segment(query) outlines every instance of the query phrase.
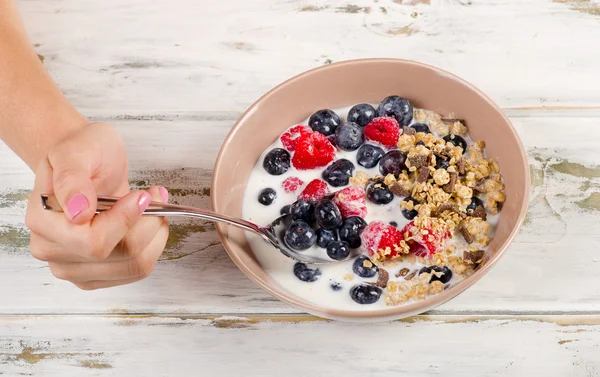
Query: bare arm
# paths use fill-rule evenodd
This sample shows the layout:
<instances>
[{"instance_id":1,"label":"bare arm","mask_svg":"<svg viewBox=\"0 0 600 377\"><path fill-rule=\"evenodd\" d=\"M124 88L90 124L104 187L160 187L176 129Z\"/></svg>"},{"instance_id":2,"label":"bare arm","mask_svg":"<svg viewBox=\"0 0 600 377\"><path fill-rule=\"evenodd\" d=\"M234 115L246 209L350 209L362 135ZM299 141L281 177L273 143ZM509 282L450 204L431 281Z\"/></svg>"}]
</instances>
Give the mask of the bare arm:
<instances>
[{"instance_id":1,"label":"bare arm","mask_svg":"<svg viewBox=\"0 0 600 377\"><path fill-rule=\"evenodd\" d=\"M0 137L33 171L55 143L88 123L86 119L68 102L44 68L32 47L13 0L0 0Z\"/></svg>"},{"instance_id":2,"label":"bare arm","mask_svg":"<svg viewBox=\"0 0 600 377\"><path fill-rule=\"evenodd\" d=\"M68 280L83 289L97 289L132 283L148 276L165 246L168 235L168 224L165 218L143 219L141 214L152 200L167 202L169 194L165 188L155 186L146 191L129 191L127 161L124 145L118 133L108 124L90 123L71 106L47 73L31 46L13 0L0 0L0 137L34 170L36 178L32 194L29 199L25 222L31 231L30 248L33 256L48 263L50 270L57 278ZM39 198L41 193L54 193L59 199L65 214L43 210ZM122 197L112 209L95 216L97 193Z\"/></svg>"}]
</instances>

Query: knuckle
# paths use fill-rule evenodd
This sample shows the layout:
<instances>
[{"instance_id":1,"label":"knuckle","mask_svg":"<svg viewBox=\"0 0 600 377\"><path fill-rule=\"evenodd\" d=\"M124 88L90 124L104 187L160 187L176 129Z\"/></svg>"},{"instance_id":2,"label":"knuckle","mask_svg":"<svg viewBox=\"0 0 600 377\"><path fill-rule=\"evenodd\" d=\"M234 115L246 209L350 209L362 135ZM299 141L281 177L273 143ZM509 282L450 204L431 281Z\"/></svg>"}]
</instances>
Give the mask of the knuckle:
<instances>
[{"instance_id":1,"label":"knuckle","mask_svg":"<svg viewBox=\"0 0 600 377\"><path fill-rule=\"evenodd\" d=\"M139 256L129 260L129 272L132 277L140 277L145 278L149 276L152 272L154 268L154 262L145 258Z\"/></svg>"},{"instance_id":2,"label":"knuckle","mask_svg":"<svg viewBox=\"0 0 600 377\"><path fill-rule=\"evenodd\" d=\"M49 267L51 272L57 279L64 280L70 280L71 276L70 272L65 268L55 263L49 263Z\"/></svg>"},{"instance_id":3,"label":"knuckle","mask_svg":"<svg viewBox=\"0 0 600 377\"><path fill-rule=\"evenodd\" d=\"M30 243L30 251L33 257L41 261L47 262L50 258L50 254L49 251L36 241L34 237L32 237Z\"/></svg>"},{"instance_id":4,"label":"knuckle","mask_svg":"<svg viewBox=\"0 0 600 377\"><path fill-rule=\"evenodd\" d=\"M97 232L93 232L90 230L82 235L82 245L81 247L85 255L92 259L92 260L101 261L106 259L110 253L110 251L107 251L105 247L105 235L101 233Z\"/></svg>"},{"instance_id":5,"label":"knuckle","mask_svg":"<svg viewBox=\"0 0 600 377\"><path fill-rule=\"evenodd\" d=\"M130 232L123 238L122 243L123 255L130 258L135 257L138 253L142 251L145 245L143 245L142 241L135 235Z\"/></svg>"},{"instance_id":6,"label":"knuckle","mask_svg":"<svg viewBox=\"0 0 600 377\"><path fill-rule=\"evenodd\" d=\"M37 224L36 217L31 211L27 211L25 218L25 224L28 229L33 230L35 229Z\"/></svg>"},{"instance_id":7,"label":"knuckle","mask_svg":"<svg viewBox=\"0 0 600 377\"><path fill-rule=\"evenodd\" d=\"M55 171L54 176L53 184L56 192L60 192L68 188L72 177L75 173L74 169L68 168L64 168Z\"/></svg>"},{"instance_id":8,"label":"knuckle","mask_svg":"<svg viewBox=\"0 0 600 377\"><path fill-rule=\"evenodd\" d=\"M82 290L87 291L96 290L97 288L96 286L90 283L85 282L83 283L75 283L74 285L78 288Z\"/></svg>"}]
</instances>

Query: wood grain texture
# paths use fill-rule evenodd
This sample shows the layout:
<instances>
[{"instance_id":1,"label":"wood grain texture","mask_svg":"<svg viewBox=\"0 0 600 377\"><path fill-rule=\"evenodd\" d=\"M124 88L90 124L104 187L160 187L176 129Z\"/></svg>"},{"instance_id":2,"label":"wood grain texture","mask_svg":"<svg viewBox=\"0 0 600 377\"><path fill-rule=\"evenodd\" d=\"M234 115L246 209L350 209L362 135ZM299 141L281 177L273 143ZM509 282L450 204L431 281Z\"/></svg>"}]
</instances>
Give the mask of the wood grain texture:
<instances>
[{"instance_id":1,"label":"wood grain texture","mask_svg":"<svg viewBox=\"0 0 600 377\"><path fill-rule=\"evenodd\" d=\"M600 339L600 320L597 316L527 317L463 317L459 316L419 317L389 323L357 325L291 317L194 317L76 316L42 317L5 317L0 319L0 373L10 376L26 375L50 377L125 376L182 376L197 371L194 375L227 376L273 376L324 376L339 375L362 376L429 376L444 375L484 376L507 375L514 376L583 377L599 375L600 367L597 352Z\"/></svg>"},{"instance_id":2,"label":"wood grain texture","mask_svg":"<svg viewBox=\"0 0 600 377\"><path fill-rule=\"evenodd\" d=\"M417 60L444 68L472 82L505 108L596 108L600 106L598 58L592 41L600 40L600 17L586 1L554 2L547 0L434 0L428 1L360 0L302 0L282 1L272 0L203 2L183 0L168 3L144 0L70 1L29 0L20 3L32 41L48 69L71 101L82 110L125 111L242 111L273 86L300 72L325 64L353 58L390 57Z\"/></svg>"},{"instance_id":3,"label":"wood grain texture","mask_svg":"<svg viewBox=\"0 0 600 377\"><path fill-rule=\"evenodd\" d=\"M593 376L600 374L597 352L600 341L600 278L597 273L600 233L596 224L600 210L600 91L600 62L594 42L600 39L599 0L271 0L202 2L187 0L164 2L145 0L21 0L19 4L39 57L70 100L89 118L114 123L127 144L132 188L158 184L169 187L174 202L208 208L211 169L224 136L242 112L261 95L280 82L307 69L351 58L392 57L417 60L444 68L472 82L497 102L512 119L528 150L532 170L533 194L525 226L499 264L469 291L427 315L389 323L359 326L322 320L299 313L264 293L239 272L221 247L211 223L174 221L168 246L151 278L135 285L86 293L52 277L44 263L33 260L27 250L29 234L22 223L33 175L9 149L0 143L0 287L0 376L174 376L196 374L223 376L321 376L337 374L355 376L430 375Z\"/></svg>"},{"instance_id":4,"label":"wood grain texture","mask_svg":"<svg viewBox=\"0 0 600 377\"><path fill-rule=\"evenodd\" d=\"M461 296L437 309L434 313L519 313L600 312L600 282L597 274L587 272L599 261L596 251L600 234L595 224L600 210L600 166L596 165L600 158L596 143L600 134L599 119L584 113L580 117L512 116L513 121L528 150L534 187L528 216L523 229L499 264L483 279ZM140 284L95 292L81 292L67 283L54 279L43 263L34 260L26 253L27 233L23 226L24 202L32 178L24 166L5 146L0 151L5 168L0 175L0 228L0 283L4 290L0 313L7 314L29 313L102 313L118 310L136 313L292 313L296 311L265 294L238 271L219 244L212 224L179 222L172 225L169 246L151 277ZM176 202L204 207L208 206L210 170L222 139L233 123L229 116L203 119L196 114L183 114L181 118L140 119L136 116L112 120L126 141L132 168L131 184L140 188L152 184L163 184L170 188Z\"/></svg>"}]
</instances>

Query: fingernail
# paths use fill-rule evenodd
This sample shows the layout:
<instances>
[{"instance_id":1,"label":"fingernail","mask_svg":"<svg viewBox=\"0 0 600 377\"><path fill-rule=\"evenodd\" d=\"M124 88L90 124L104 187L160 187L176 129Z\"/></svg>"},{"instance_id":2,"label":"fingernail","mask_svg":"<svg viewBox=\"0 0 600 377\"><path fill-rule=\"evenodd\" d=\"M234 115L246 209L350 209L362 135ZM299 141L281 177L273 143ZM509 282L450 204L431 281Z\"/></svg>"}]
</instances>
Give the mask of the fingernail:
<instances>
[{"instance_id":1,"label":"fingernail","mask_svg":"<svg viewBox=\"0 0 600 377\"><path fill-rule=\"evenodd\" d=\"M146 208L147 208L151 201L151 196L149 193L145 192L141 194L141 195L138 202L138 208L140 213L144 212Z\"/></svg>"},{"instance_id":2,"label":"fingernail","mask_svg":"<svg viewBox=\"0 0 600 377\"><path fill-rule=\"evenodd\" d=\"M89 207L89 203L87 199L83 194L77 194L72 196L69 200L67 204L67 214L71 221L78 215Z\"/></svg>"},{"instance_id":3,"label":"fingernail","mask_svg":"<svg viewBox=\"0 0 600 377\"><path fill-rule=\"evenodd\" d=\"M160 187L159 190L160 195L164 203L167 203L169 198L169 194L166 188L162 187Z\"/></svg>"}]
</instances>

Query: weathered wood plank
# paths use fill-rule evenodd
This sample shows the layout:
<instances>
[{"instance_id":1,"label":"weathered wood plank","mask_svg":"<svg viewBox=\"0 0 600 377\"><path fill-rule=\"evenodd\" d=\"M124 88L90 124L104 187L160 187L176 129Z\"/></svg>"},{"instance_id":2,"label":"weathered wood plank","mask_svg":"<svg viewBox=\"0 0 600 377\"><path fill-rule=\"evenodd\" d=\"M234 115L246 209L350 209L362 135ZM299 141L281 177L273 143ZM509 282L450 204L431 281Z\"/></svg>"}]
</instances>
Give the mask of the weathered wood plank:
<instances>
[{"instance_id":1,"label":"weathered wood plank","mask_svg":"<svg viewBox=\"0 0 600 377\"><path fill-rule=\"evenodd\" d=\"M413 59L442 67L474 83L505 108L600 107L600 95L596 89L600 84L600 58L590 43L600 39L600 17L590 1L554 2L547 0L468 0L401 1L397 0L296 0L283 2L275 0L201 2L186 0L169 3L134 0L85 1L75 0L57 1L32 0L19 2L37 52L44 58L44 63L72 102L82 109L163 111L172 110L241 111L273 86L298 73L317 66L351 58L390 57Z\"/></svg>"},{"instance_id":2,"label":"weathered wood plank","mask_svg":"<svg viewBox=\"0 0 600 377\"><path fill-rule=\"evenodd\" d=\"M49 377L146 375L159 376L188 375L190 370L201 370L207 376L279 376L327 376L331 375L376 376L404 375L417 376L448 375L575 376L594 376L600 373L600 361L597 356L597 348L600 341L600 320L597 316L527 317L462 317L458 316L422 317L387 323L360 325L331 322L300 317L219 317L193 318L189 317L83 316L44 317L0 317L0 373L11 376L24 375Z\"/></svg>"},{"instance_id":3,"label":"weathered wood plank","mask_svg":"<svg viewBox=\"0 0 600 377\"><path fill-rule=\"evenodd\" d=\"M487 277L463 295L438 309L438 313L474 312L483 313L600 311L599 277L589 272L598 261L596 250L600 234L596 225L600 207L600 168L596 165L600 158L596 143L600 134L599 119L593 117L512 117L529 152L534 184L532 200L526 224L506 255ZM264 293L248 281L236 268L220 246L211 224L180 222L173 225L168 249L152 277L140 284L96 292L82 292L52 277L43 263L33 260L26 251L28 233L23 228L24 202L32 177L25 166L3 145L0 150L3 167L0 172L0 285L4 288L0 313L101 313L116 309L134 312L238 313L295 312ZM140 120L134 117L129 120L115 120L114 124L124 136L131 162L133 185L163 184L170 188L176 201L207 208L210 171L222 139L232 123L228 117L224 119Z\"/></svg>"}]
</instances>

